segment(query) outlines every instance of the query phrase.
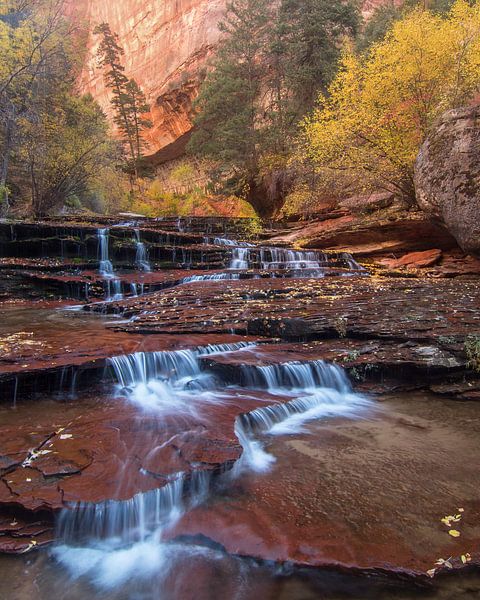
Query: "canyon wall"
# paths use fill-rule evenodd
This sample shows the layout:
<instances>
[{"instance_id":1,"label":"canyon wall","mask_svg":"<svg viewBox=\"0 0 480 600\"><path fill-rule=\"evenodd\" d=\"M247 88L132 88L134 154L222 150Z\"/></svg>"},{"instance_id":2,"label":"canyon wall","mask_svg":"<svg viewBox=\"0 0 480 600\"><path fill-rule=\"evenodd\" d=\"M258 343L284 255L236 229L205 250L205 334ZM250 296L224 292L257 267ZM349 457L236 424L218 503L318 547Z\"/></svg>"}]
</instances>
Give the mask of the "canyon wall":
<instances>
[{"instance_id":1,"label":"canyon wall","mask_svg":"<svg viewBox=\"0 0 480 600\"><path fill-rule=\"evenodd\" d=\"M135 78L145 92L151 108L151 119L154 125L146 134L147 153L155 164L159 164L177 158L183 153L192 124L192 103L197 95L205 64L214 51L220 35L218 24L224 13L226 0L68 0L77 21L82 23L91 32L95 26L103 22L108 22L112 30L119 35L120 43L125 51L124 61L127 76ZM111 108L101 69L97 66L96 51L100 40L90 33L88 38L86 62L79 81L81 93L91 93L101 105L107 115L111 117ZM383 0L364 0L364 13L367 18Z\"/></svg>"},{"instance_id":2,"label":"canyon wall","mask_svg":"<svg viewBox=\"0 0 480 600\"><path fill-rule=\"evenodd\" d=\"M211 56L219 37L218 25L225 7L225 0L75 0L74 8L75 16L91 32L98 23L108 22L112 30L119 35L120 43L125 51L124 62L127 76L135 78L145 92L151 108L151 116L154 126L146 135L148 145L147 152L156 163L174 158L182 153L191 127L191 115L192 103L196 96L206 60ZM104 87L103 72L98 67L95 55L99 40L90 33L88 41L87 58L79 83L81 92L90 93L95 97L107 114L111 116L108 90Z\"/></svg>"}]
</instances>

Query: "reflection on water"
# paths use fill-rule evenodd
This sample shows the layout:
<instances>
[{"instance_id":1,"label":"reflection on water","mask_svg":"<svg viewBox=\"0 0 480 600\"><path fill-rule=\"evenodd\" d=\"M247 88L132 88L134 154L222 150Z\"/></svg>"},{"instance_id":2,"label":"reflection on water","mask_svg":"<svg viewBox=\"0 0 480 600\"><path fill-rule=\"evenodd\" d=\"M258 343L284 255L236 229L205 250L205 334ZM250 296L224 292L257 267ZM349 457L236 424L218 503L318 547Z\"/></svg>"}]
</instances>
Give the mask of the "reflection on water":
<instances>
[{"instance_id":1,"label":"reflection on water","mask_svg":"<svg viewBox=\"0 0 480 600\"><path fill-rule=\"evenodd\" d=\"M294 571L287 566L262 565L251 560L228 556L218 549L200 545L187 545L173 544L162 551L164 556L145 554L144 568L147 572L154 563L157 568L151 570L147 579L141 577L141 572L114 591L97 591L83 579L72 581L53 559L44 551L26 559L19 557L0 557L0 599L5 600L365 600L477 600L480 596L480 574L474 571L462 576L445 576L433 585L429 582L420 584L398 581L392 581L380 576L375 577L358 576L306 569ZM169 568L168 553L175 554L175 568ZM122 578L121 569L117 574Z\"/></svg>"}]
</instances>

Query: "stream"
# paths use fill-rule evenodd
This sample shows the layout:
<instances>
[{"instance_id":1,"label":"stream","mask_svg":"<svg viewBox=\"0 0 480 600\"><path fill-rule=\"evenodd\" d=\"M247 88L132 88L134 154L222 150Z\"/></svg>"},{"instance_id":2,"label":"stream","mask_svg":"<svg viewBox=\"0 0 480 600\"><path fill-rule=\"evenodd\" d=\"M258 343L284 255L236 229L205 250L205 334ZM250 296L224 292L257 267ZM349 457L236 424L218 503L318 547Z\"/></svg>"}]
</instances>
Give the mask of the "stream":
<instances>
[{"instance_id":1,"label":"stream","mask_svg":"<svg viewBox=\"0 0 480 600\"><path fill-rule=\"evenodd\" d=\"M120 308L151 297L161 303L163 290L192 290L195 300L187 302L188 311L202 311L202 289L242 282L285 279L286 285L328 278L359 280L370 275L350 254L274 247L213 232L209 236L190 232L183 221L160 233L135 222L66 230L46 231L43 241L30 241L20 225L0 247L5 259L25 259L29 242L30 253L41 261L61 260L41 272L12 270L15 285L25 295L0 305L0 338L3 351L0 416L3 478L0 500L8 509L0 515L10 546L18 555L0 555L0 598L7 600L47 599L72 600L186 600L255 599L304 600L454 598L479 598L480 578L475 569L458 576L443 574L433 582L423 574L440 557L430 554L430 543L444 544L443 534L434 529L443 511L456 509L455 495L447 485L461 468L462 493L473 502L478 486L478 422L475 403L452 404L429 393L370 394L367 386L356 390L341 361L300 357L297 347L275 349L280 341L237 330L178 334L165 330L157 335L123 328L134 325L138 316ZM457 453L472 458L460 467L451 451L453 438ZM413 561L409 544L415 537L418 555ZM402 534L390 529L389 523L401 523ZM148 306L140 315L148 318Z\"/></svg>"}]
</instances>

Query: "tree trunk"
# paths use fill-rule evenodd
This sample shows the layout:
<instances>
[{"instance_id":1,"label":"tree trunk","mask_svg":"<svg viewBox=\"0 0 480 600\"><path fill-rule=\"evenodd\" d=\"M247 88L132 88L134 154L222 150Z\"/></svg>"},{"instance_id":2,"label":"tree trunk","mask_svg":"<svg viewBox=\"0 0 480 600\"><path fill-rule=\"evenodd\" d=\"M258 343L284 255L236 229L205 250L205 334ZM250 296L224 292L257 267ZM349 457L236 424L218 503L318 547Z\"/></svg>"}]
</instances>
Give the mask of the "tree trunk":
<instances>
[{"instance_id":1,"label":"tree trunk","mask_svg":"<svg viewBox=\"0 0 480 600\"><path fill-rule=\"evenodd\" d=\"M3 200L0 205L0 211L2 218L7 215L10 208L9 196L7 186L7 182L13 136L13 124L11 119L7 118L4 146L3 158L1 166L0 179L0 192L3 196L0 200Z\"/></svg>"}]
</instances>

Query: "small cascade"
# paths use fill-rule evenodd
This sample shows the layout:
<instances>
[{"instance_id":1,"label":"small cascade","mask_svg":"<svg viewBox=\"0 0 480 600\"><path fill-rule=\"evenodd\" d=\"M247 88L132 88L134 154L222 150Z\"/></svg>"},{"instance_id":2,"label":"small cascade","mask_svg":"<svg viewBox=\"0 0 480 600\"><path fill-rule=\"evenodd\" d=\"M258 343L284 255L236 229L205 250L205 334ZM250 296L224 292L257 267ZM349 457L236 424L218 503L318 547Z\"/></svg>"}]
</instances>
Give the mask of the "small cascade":
<instances>
[{"instance_id":1,"label":"small cascade","mask_svg":"<svg viewBox=\"0 0 480 600\"><path fill-rule=\"evenodd\" d=\"M130 500L95 503L80 503L67 507L60 513L57 523L58 544L52 552L74 577L88 576L100 588L110 589L134 577L148 577L166 564L169 545L166 541L168 531L191 509L207 500L219 475L203 470L199 464L195 471L172 474L163 487L135 495ZM249 387L253 392L267 389L274 399L250 412L240 415L235 422L235 432L243 450L242 457L222 479L223 485L228 485L232 478L246 471L266 472L276 460L266 451L261 436L287 434L302 430L302 425L307 421L327 416L356 416L369 405L366 399L353 393L343 370L338 366L318 361L306 363L292 362L260 367L242 366L242 396ZM211 345L189 350L140 353L110 358L110 364L118 383L117 390L144 409L152 409L162 423L165 411L176 418L187 413L191 416L194 405L203 402L223 402L219 387L227 385L202 369L201 357L251 348L256 344L242 343ZM275 394L282 397L275 401Z\"/></svg>"},{"instance_id":2,"label":"small cascade","mask_svg":"<svg viewBox=\"0 0 480 600\"><path fill-rule=\"evenodd\" d=\"M241 269L245 270L250 268L250 252L249 248L245 247L235 247L232 252L232 259L230 265L230 269Z\"/></svg>"},{"instance_id":3,"label":"small cascade","mask_svg":"<svg viewBox=\"0 0 480 600\"><path fill-rule=\"evenodd\" d=\"M97 229L97 233L99 244L99 255L100 265L99 270L100 274L105 281L106 299L112 301L117 301L123 298L120 279L117 278L114 271L112 263L109 258L109 230L106 228Z\"/></svg>"},{"instance_id":4,"label":"small cascade","mask_svg":"<svg viewBox=\"0 0 480 600\"><path fill-rule=\"evenodd\" d=\"M148 255L147 250L144 243L141 242L140 232L137 227L134 231L135 236L134 240L136 245L136 256L135 263L138 268L146 272L151 272L151 266L148 259Z\"/></svg>"},{"instance_id":5,"label":"small cascade","mask_svg":"<svg viewBox=\"0 0 480 600\"><path fill-rule=\"evenodd\" d=\"M201 503L207 498L211 485L211 476L209 472L198 470L188 476L184 473L179 473L176 479L157 489L138 494L129 500L119 501L112 500L99 503L79 503L62 511L57 522L57 539L63 544L75 543L96 540L109 540L111 545L116 546L146 541L155 531L159 537L163 530L172 526L186 511Z\"/></svg>"},{"instance_id":6,"label":"small cascade","mask_svg":"<svg viewBox=\"0 0 480 600\"><path fill-rule=\"evenodd\" d=\"M194 350L163 351L146 353L142 352L110 358L109 363L113 370L114 376L118 384L118 393L127 397L129 401L146 411L183 414L195 414L197 409L196 403L192 402L191 393L215 389L218 385L217 379L211 374L201 370L199 358L217 353L234 352L249 347L253 347L251 343L241 342L236 344L214 345L198 348ZM206 402L212 401L210 397L201 397Z\"/></svg>"},{"instance_id":7,"label":"small cascade","mask_svg":"<svg viewBox=\"0 0 480 600\"><path fill-rule=\"evenodd\" d=\"M246 242L241 242L236 240L218 237L215 237L210 243L217 245L231 247L254 248L256 245ZM207 240L210 238L206 238Z\"/></svg>"},{"instance_id":8,"label":"small cascade","mask_svg":"<svg viewBox=\"0 0 480 600\"><path fill-rule=\"evenodd\" d=\"M250 469L259 472L267 470L275 459L265 451L263 445L258 439L258 435L287 435L303 431L304 424L315 419L336 416L356 416L370 406L370 400L353 392L344 370L336 365L317 360L306 363L292 362L266 366L242 366L245 386L266 389L272 394L292 395L292 401L280 402L256 409L237 418L235 425L235 432L244 450L242 457L234 468L237 473Z\"/></svg>"},{"instance_id":9,"label":"small cascade","mask_svg":"<svg viewBox=\"0 0 480 600\"><path fill-rule=\"evenodd\" d=\"M204 502L210 493L212 477L208 472L196 471L188 476L181 472L174 481L168 483L162 488L138 494L128 501L109 501L96 504L84 502L62 510L57 521L57 537L59 541L52 552L57 561L65 567L73 578L87 576L102 590L110 590L129 581L156 576L163 570L168 570L176 560L175 548L165 541L165 535L187 511Z\"/></svg>"},{"instance_id":10,"label":"small cascade","mask_svg":"<svg viewBox=\"0 0 480 600\"><path fill-rule=\"evenodd\" d=\"M250 243L217 237L212 239L204 237L204 243L227 247L231 250L230 270L244 270L259 269L270 272L274 278L278 272L288 272L289 276L318 278L324 276L326 269L333 267L337 267L359 272L365 270L347 253L342 253L335 255L328 254L318 251L304 251L275 247L258 247Z\"/></svg>"},{"instance_id":11,"label":"small cascade","mask_svg":"<svg viewBox=\"0 0 480 600\"><path fill-rule=\"evenodd\" d=\"M260 249L260 261L262 269L268 270L275 269L319 269L328 265L329 260L327 255L321 252L309 251L300 251L281 248Z\"/></svg>"},{"instance_id":12,"label":"small cascade","mask_svg":"<svg viewBox=\"0 0 480 600\"><path fill-rule=\"evenodd\" d=\"M275 392L279 390L308 390L320 387L335 389L342 393L350 392L351 387L343 369L336 365L319 360L304 362L290 362L265 366L242 366L242 380L245 387L267 389L271 392Z\"/></svg>"},{"instance_id":13,"label":"small cascade","mask_svg":"<svg viewBox=\"0 0 480 600\"><path fill-rule=\"evenodd\" d=\"M144 287L145 287L143 283L132 283L134 282L130 283L130 290L131 296L136 297L140 296L144 294Z\"/></svg>"},{"instance_id":14,"label":"small cascade","mask_svg":"<svg viewBox=\"0 0 480 600\"><path fill-rule=\"evenodd\" d=\"M183 284L194 282L210 281L229 280L240 280L240 273L215 273L213 274L194 275L182 279L180 283Z\"/></svg>"}]
</instances>

